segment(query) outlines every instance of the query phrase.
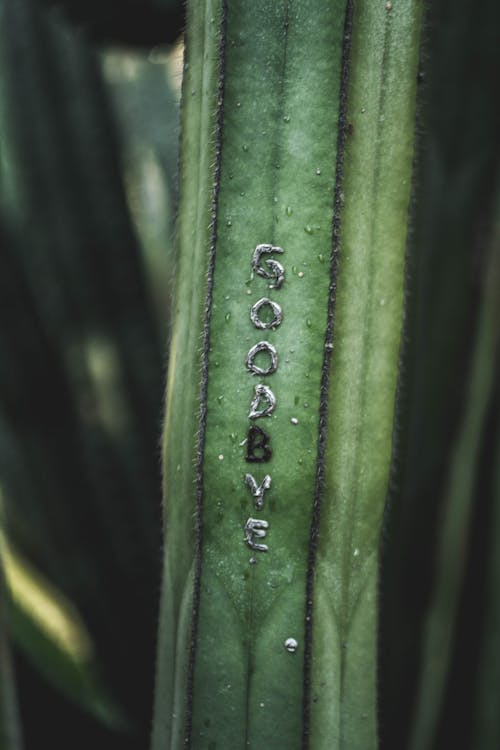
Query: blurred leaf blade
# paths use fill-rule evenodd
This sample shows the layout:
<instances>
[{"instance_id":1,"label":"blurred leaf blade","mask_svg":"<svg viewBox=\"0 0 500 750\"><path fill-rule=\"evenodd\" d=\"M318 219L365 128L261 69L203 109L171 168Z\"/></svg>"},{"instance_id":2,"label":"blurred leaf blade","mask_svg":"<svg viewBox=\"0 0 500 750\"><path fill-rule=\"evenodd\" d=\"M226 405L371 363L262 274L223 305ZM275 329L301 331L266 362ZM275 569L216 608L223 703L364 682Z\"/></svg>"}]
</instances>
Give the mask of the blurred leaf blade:
<instances>
[{"instance_id":1,"label":"blurred leaf blade","mask_svg":"<svg viewBox=\"0 0 500 750\"><path fill-rule=\"evenodd\" d=\"M402 353L391 487L382 549L381 604L381 737L383 745L396 750L409 745L409 731L415 704L423 629L434 581L436 552L452 452L463 417L483 285L483 264L492 218L500 152L498 146L500 111L494 92L500 59L494 31L498 26L498 3L487 1L478 15L469 4L460 0L426 6L417 116L416 176L411 213L406 292L404 343ZM461 604L461 653L455 653L453 667L445 684L446 698L440 718L439 741L444 746L467 741L471 714L466 708L472 698L469 692L478 632L466 620L477 622L470 609L480 607L479 588L471 576L480 574L481 532L478 526L477 554L466 570L476 596L473 603ZM474 488L477 504L472 525L484 523L488 504L479 484ZM464 100L472 105L463 110ZM461 597L468 595L462 586Z\"/></svg>"},{"instance_id":2,"label":"blurred leaf blade","mask_svg":"<svg viewBox=\"0 0 500 750\"><path fill-rule=\"evenodd\" d=\"M482 436L485 430L494 388L498 387L495 377L497 363L500 357L500 237L497 218L484 270L484 288L477 328L467 399L460 427L453 450L447 489L444 501L442 525L437 556L434 589L425 628L421 659L421 671L412 738L411 750L420 750L433 747L449 669L454 637L457 626L456 618L467 555L470 521L474 506L479 454Z\"/></svg>"},{"instance_id":3,"label":"blurred leaf blade","mask_svg":"<svg viewBox=\"0 0 500 750\"><path fill-rule=\"evenodd\" d=\"M0 525L0 745L1 750L22 750L21 727L17 703L16 687L12 663L8 633L8 616L7 612L8 602L8 594L4 574L4 546L3 533ZM0 524L2 523L3 512L0 505Z\"/></svg>"},{"instance_id":4,"label":"blurred leaf blade","mask_svg":"<svg viewBox=\"0 0 500 750\"><path fill-rule=\"evenodd\" d=\"M123 712L111 698L102 681L97 677L95 656L89 635L77 612L67 599L5 543L4 556L7 585L10 591L10 604L8 608L8 625L13 641L22 649L37 668L63 695L77 703L111 728L122 730L128 725Z\"/></svg>"},{"instance_id":5,"label":"blurred leaf blade","mask_svg":"<svg viewBox=\"0 0 500 750\"><path fill-rule=\"evenodd\" d=\"M479 668L476 689L476 696L473 737L474 747L478 750L488 750L497 746L500 742L500 721L498 711L498 698L500 691L500 601L498 594L500 587L499 573L500 569L499 548L498 540L500 535L500 430L498 426L498 405L497 407L497 422L496 449L494 456L496 470L493 487L493 514L489 537L489 547L486 592L486 608L479 655Z\"/></svg>"}]
</instances>

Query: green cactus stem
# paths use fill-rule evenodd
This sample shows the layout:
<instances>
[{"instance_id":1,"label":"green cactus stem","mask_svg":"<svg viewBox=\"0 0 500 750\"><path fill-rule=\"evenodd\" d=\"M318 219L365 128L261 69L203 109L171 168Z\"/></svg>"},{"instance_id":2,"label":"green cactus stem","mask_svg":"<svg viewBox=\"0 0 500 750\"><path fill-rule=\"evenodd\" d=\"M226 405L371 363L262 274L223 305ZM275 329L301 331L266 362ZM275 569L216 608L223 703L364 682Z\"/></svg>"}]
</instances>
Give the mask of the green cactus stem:
<instances>
[{"instance_id":1,"label":"green cactus stem","mask_svg":"<svg viewBox=\"0 0 500 750\"><path fill-rule=\"evenodd\" d=\"M421 3L282 0L276 3L232 1L189 4L183 98L178 282L168 384L164 441L165 557L153 749L163 748L334 748L367 750L376 747L376 661L378 544L390 470L403 301L405 249L411 178Z\"/></svg>"}]
</instances>

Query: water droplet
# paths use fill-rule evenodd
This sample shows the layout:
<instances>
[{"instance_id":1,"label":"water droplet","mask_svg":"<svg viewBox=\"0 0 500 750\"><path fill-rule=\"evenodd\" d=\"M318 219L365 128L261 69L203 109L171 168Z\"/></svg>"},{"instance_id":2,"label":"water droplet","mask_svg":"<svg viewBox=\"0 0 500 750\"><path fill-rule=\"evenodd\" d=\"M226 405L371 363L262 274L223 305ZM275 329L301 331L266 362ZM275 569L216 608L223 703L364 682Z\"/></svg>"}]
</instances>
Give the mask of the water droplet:
<instances>
[{"instance_id":1,"label":"water droplet","mask_svg":"<svg viewBox=\"0 0 500 750\"><path fill-rule=\"evenodd\" d=\"M222 395L221 395L217 397L217 400L219 404L223 404L222 403L224 399L224 396Z\"/></svg>"},{"instance_id":2,"label":"water droplet","mask_svg":"<svg viewBox=\"0 0 500 750\"><path fill-rule=\"evenodd\" d=\"M307 317L306 322L307 327L311 328L312 326L312 321L309 317L308 319Z\"/></svg>"},{"instance_id":3,"label":"water droplet","mask_svg":"<svg viewBox=\"0 0 500 750\"><path fill-rule=\"evenodd\" d=\"M353 554L354 558L355 557L359 556L360 552L361 551L357 548L355 548Z\"/></svg>"},{"instance_id":4,"label":"water droplet","mask_svg":"<svg viewBox=\"0 0 500 750\"><path fill-rule=\"evenodd\" d=\"M313 228L310 226L312 225L306 225L304 228L304 230L307 234L312 235L313 233Z\"/></svg>"},{"instance_id":5,"label":"water droplet","mask_svg":"<svg viewBox=\"0 0 500 750\"><path fill-rule=\"evenodd\" d=\"M298 273L298 269L297 266L293 265L292 265L291 269L293 274L297 275L296 274Z\"/></svg>"},{"instance_id":6,"label":"water droplet","mask_svg":"<svg viewBox=\"0 0 500 750\"><path fill-rule=\"evenodd\" d=\"M321 170L322 169L318 168L316 170L316 175L320 176L319 175L321 174Z\"/></svg>"},{"instance_id":7,"label":"water droplet","mask_svg":"<svg viewBox=\"0 0 500 750\"><path fill-rule=\"evenodd\" d=\"M284 646L286 650L290 653L294 653L296 652L298 647L298 643L296 639L289 637L284 642Z\"/></svg>"},{"instance_id":8,"label":"water droplet","mask_svg":"<svg viewBox=\"0 0 500 750\"><path fill-rule=\"evenodd\" d=\"M223 454L219 454L218 456L218 460L221 461L224 459L224 455Z\"/></svg>"},{"instance_id":9,"label":"water droplet","mask_svg":"<svg viewBox=\"0 0 500 750\"><path fill-rule=\"evenodd\" d=\"M228 311L225 315L225 320L228 324L231 319L231 313L229 312Z\"/></svg>"},{"instance_id":10,"label":"water droplet","mask_svg":"<svg viewBox=\"0 0 500 750\"><path fill-rule=\"evenodd\" d=\"M283 121L287 123L289 123L291 118L290 117L289 115L285 115L283 118Z\"/></svg>"},{"instance_id":11,"label":"water droplet","mask_svg":"<svg viewBox=\"0 0 500 750\"><path fill-rule=\"evenodd\" d=\"M303 464L303 459L301 458L298 459L298 464L301 465Z\"/></svg>"},{"instance_id":12,"label":"water droplet","mask_svg":"<svg viewBox=\"0 0 500 750\"><path fill-rule=\"evenodd\" d=\"M304 408L309 408L309 404L306 402L303 404Z\"/></svg>"},{"instance_id":13,"label":"water droplet","mask_svg":"<svg viewBox=\"0 0 500 750\"><path fill-rule=\"evenodd\" d=\"M249 563L252 565L255 565L257 563L257 559L253 557L249 559Z\"/></svg>"},{"instance_id":14,"label":"water droplet","mask_svg":"<svg viewBox=\"0 0 500 750\"><path fill-rule=\"evenodd\" d=\"M253 292L249 289L247 289L246 292L247 295L251 295L252 293Z\"/></svg>"},{"instance_id":15,"label":"water droplet","mask_svg":"<svg viewBox=\"0 0 500 750\"><path fill-rule=\"evenodd\" d=\"M237 439L237 433L232 432L229 436L231 441L234 443L236 443Z\"/></svg>"},{"instance_id":16,"label":"water droplet","mask_svg":"<svg viewBox=\"0 0 500 750\"><path fill-rule=\"evenodd\" d=\"M304 277L304 273L305 272L301 271L297 274L299 278L303 278Z\"/></svg>"},{"instance_id":17,"label":"water droplet","mask_svg":"<svg viewBox=\"0 0 500 750\"><path fill-rule=\"evenodd\" d=\"M219 362L217 361L215 361L214 364L215 367L219 367Z\"/></svg>"},{"instance_id":18,"label":"water droplet","mask_svg":"<svg viewBox=\"0 0 500 750\"><path fill-rule=\"evenodd\" d=\"M292 420L290 420L293 425L297 425L298 423L298 419L294 417L292 418L290 419Z\"/></svg>"},{"instance_id":19,"label":"water droplet","mask_svg":"<svg viewBox=\"0 0 500 750\"><path fill-rule=\"evenodd\" d=\"M287 216L291 216L293 214L293 210L291 206L287 206L286 208L286 212Z\"/></svg>"},{"instance_id":20,"label":"water droplet","mask_svg":"<svg viewBox=\"0 0 500 750\"><path fill-rule=\"evenodd\" d=\"M230 219L228 219L226 223L228 227L231 227L232 225L232 220Z\"/></svg>"},{"instance_id":21,"label":"water droplet","mask_svg":"<svg viewBox=\"0 0 500 750\"><path fill-rule=\"evenodd\" d=\"M278 199L277 196L274 196L273 201L275 204L278 203Z\"/></svg>"},{"instance_id":22,"label":"water droplet","mask_svg":"<svg viewBox=\"0 0 500 750\"><path fill-rule=\"evenodd\" d=\"M241 102L237 102L236 105L238 108L241 107Z\"/></svg>"},{"instance_id":23,"label":"water droplet","mask_svg":"<svg viewBox=\"0 0 500 750\"><path fill-rule=\"evenodd\" d=\"M247 144L243 144L242 149L244 152L248 152L249 148Z\"/></svg>"},{"instance_id":24,"label":"water droplet","mask_svg":"<svg viewBox=\"0 0 500 750\"><path fill-rule=\"evenodd\" d=\"M320 263L324 263L324 258L323 254L319 254L318 257L318 259Z\"/></svg>"},{"instance_id":25,"label":"water droplet","mask_svg":"<svg viewBox=\"0 0 500 750\"><path fill-rule=\"evenodd\" d=\"M380 306L384 306L385 304L385 300L383 297L380 301Z\"/></svg>"},{"instance_id":26,"label":"water droplet","mask_svg":"<svg viewBox=\"0 0 500 750\"><path fill-rule=\"evenodd\" d=\"M240 194L241 197L245 196L245 192L243 191L241 191Z\"/></svg>"},{"instance_id":27,"label":"water droplet","mask_svg":"<svg viewBox=\"0 0 500 750\"><path fill-rule=\"evenodd\" d=\"M265 706L264 702L262 702L258 705L262 708Z\"/></svg>"}]
</instances>

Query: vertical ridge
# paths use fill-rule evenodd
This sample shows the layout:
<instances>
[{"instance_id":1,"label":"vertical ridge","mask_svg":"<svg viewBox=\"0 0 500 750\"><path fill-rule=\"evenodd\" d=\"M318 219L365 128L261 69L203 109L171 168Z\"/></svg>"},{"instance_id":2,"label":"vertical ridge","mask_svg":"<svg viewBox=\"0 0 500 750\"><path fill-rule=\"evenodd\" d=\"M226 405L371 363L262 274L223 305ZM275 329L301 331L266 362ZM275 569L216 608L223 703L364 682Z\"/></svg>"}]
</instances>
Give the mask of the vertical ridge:
<instances>
[{"instance_id":1,"label":"vertical ridge","mask_svg":"<svg viewBox=\"0 0 500 750\"><path fill-rule=\"evenodd\" d=\"M353 16L353 0L348 0L346 8L342 53L342 63L337 140L337 157L336 161L332 229L332 251L330 267L330 278L327 321L321 382L319 426L316 477L313 504L306 584L304 669L303 720L303 750L308 750L309 746L311 683L312 653L314 576L324 480L324 465L326 442L329 376L334 334L334 318L336 294L336 283L340 242L342 196L343 160L347 128L347 94L349 79L350 46Z\"/></svg>"},{"instance_id":2,"label":"vertical ridge","mask_svg":"<svg viewBox=\"0 0 500 750\"><path fill-rule=\"evenodd\" d=\"M207 290L203 329L203 341L200 398L200 410L196 468L197 500L195 538L195 564L191 629L189 658L188 663L186 721L184 745L189 750L192 744L193 689L198 627L202 565L201 566L203 526L203 463L205 442L208 380L208 357L210 345L210 326L217 237L218 202L222 148L222 131L224 100L226 35L227 29L227 0L221 0L221 13L219 55L219 76L217 92L217 114L216 118L214 179L212 197L209 260L208 267Z\"/></svg>"}]
</instances>

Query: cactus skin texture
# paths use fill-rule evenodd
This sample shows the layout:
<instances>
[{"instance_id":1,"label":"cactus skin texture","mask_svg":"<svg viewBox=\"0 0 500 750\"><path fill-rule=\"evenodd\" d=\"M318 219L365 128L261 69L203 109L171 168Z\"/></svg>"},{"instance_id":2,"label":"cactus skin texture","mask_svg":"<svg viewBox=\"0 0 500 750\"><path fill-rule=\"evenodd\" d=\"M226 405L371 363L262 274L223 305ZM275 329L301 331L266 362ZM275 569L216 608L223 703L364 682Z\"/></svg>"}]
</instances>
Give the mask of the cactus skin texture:
<instances>
[{"instance_id":1,"label":"cactus skin texture","mask_svg":"<svg viewBox=\"0 0 500 750\"><path fill-rule=\"evenodd\" d=\"M403 302L405 245L410 194L421 3L282 0L276 3L233 1L188 4L181 157L178 281L166 403L164 473L166 536L153 749L168 748L344 748L364 750L376 747L376 665L378 544L389 477ZM284 250L271 256L284 266L285 279L281 285L252 272L251 261L256 246L265 243ZM262 331L251 318L251 308L265 296L282 309L282 322ZM263 340L277 349L277 371L256 376L247 366L270 367L270 351L249 358L252 347ZM252 419L248 417L257 384L271 389L277 404L264 394L254 404L257 411L269 406L273 413ZM265 431L273 454L251 449L253 426ZM259 508L244 475L251 474L257 485L272 476ZM261 535L243 529L250 518L259 521ZM247 541L268 546L268 550L251 549Z\"/></svg>"}]
</instances>

